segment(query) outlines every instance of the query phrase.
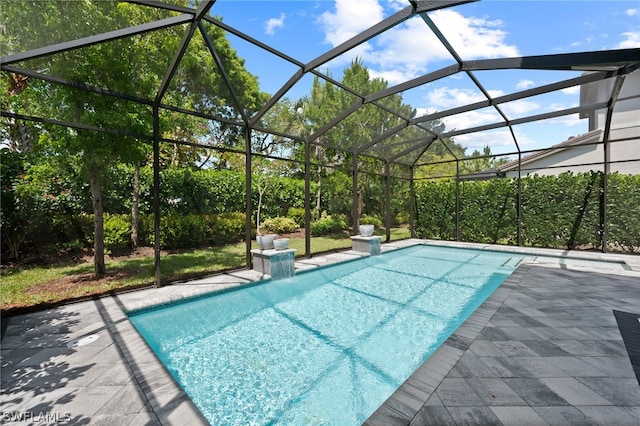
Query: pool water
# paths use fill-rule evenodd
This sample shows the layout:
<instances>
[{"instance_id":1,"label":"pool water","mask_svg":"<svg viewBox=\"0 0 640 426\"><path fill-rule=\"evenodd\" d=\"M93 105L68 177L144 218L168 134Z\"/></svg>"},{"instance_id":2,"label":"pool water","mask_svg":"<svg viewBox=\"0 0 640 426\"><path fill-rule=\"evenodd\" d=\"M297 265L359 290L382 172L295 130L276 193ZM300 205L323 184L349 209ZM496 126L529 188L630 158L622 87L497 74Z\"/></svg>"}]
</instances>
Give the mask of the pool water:
<instances>
[{"instance_id":1,"label":"pool water","mask_svg":"<svg viewBox=\"0 0 640 426\"><path fill-rule=\"evenodd\" d=\"M268 425L272 424L309 425L358 425L365 421L509 275L523 259L523 255L498 252L419 245L303 273L288 279L263 283L178 304L130 313L131 321L209 422L216 425Z\"/></svg>"}]
</instances>

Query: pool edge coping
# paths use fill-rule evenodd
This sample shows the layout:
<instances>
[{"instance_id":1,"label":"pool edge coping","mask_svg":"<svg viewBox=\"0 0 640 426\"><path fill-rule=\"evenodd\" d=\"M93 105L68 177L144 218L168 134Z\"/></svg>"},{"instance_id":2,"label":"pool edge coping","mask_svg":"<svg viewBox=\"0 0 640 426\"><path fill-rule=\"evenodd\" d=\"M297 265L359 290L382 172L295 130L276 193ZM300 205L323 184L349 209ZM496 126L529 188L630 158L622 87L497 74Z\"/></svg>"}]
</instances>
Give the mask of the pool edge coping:
<instances>
[{"instance_id":1,"label":"pool edge coping","mask_svg":"<svg viewBox=\"0 0 640 426\"><path fill-rule=\"evenodd\" d=\"M552 257L569 260L580 260L590 262L617 263L625 265L629 274L640 276L640 256L611 253L585 252L555 249L536 248L513 246L410 238L402 240L388 242L382 244L382 253L421 244L435 246L462 248L502 252L510 252L537 256ZM124 297L125 311L128 314L160 306L170 305L222 292L230 291L272 279L269 275L264 274L248 269L242 269L213 275L204 278L220 278L229 277L237 281L223 286L213 283L207 284L198 289L192 288L187 289L183 286L200 280L191 280L179 281L160 288L164 289L177 289L180 285L183 291L130 303ZM352 250L345 250L340 252L321 255L307 259L296 259L296 274L307 272L314 269L357 260L363 257L370 257L368 253L356 252ZM314 262L313 259L333 258L339 259L322 262ZM559 267L555 264L535 263L542 266ZM615 274L620 272L605 270L596 271ZM143 290L152 291L157 288Z\"/></svg>"},{"instance_id":2,"label":"pool edge coping","mask_svg":"<svg viewBox=\"0 0 640 426\"><path fill-rule=\"evenodd\" d=\"M427 358L403 383L363 424L367 426L380 425L391 425L400 422L409 424L413 419L470 346L493 316L506 300L525 275L531 264L521 264L509 276L438 348L434 353Z\"/></svg>"},{"instance_id":3,"label":"pool edge coping","mask_svg":"<svg viewBox=\"0 0 640 426\"><path fill-rule=\"evenodd\" d=\"M523 262L442 344L424 363L420 365L400 387L365 421L364 425L394 424L393 419L399 420L408 424L443 380L473 341L524 276L532 264ZM111 311L116 319L110 327L118 327L117 333L119 346L138 383L150 382L147 377L152 376L154 382L161 381L164 385L161 392L155 392L151 386L140 386L152 409L162 424L184 424L184 419L188 419L190 424L209 424L193 402L151 349L130 320L127 314L131 309L127 308L124 300L134 292L111 296L117 305L117 310ZM420 244L513 252L519 247L418 239L408 239L383 244L383 252ZM579 252L577 257L570 257L585 260L600 260L598 254ZM261 279L252 280L246 278L246 283L232 284L232 289L254 284ZM217 293L219 289L204 291L194 297ZM612 254L603 254L607 258L620 260L620 255ZM131 345L143 350L127 350L127 342ZM553 252L558 253L563 250L543 249L547 253ZM337 260L323 265L330 265L341 262ZM168 407L164 401L168 401L172 404ZM610 271L598 271L602 273L613 273ZM410 418L405 413L414 413ZM126 339L121 337L122 332L126 335ZM579 254L592 255L584 257ZM310 267L314 269L320 265ZM178 297L174 301L182 299Z\"/></svg>"}]
</instances>

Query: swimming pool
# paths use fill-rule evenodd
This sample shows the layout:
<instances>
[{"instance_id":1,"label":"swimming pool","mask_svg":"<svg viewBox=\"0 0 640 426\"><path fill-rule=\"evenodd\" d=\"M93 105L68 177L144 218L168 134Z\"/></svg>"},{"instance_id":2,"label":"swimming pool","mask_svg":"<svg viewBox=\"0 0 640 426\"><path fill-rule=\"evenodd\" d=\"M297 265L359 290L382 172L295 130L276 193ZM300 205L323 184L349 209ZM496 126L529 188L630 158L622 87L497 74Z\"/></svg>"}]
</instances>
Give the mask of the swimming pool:
<instances>
[{"instance_id":1,"label":"swimming pool","mask_svg":"<svg viewBox=\"0 0 640 426\"><path fill-rule=\"evenodd\" d=\"M268 282L179 304L130 313L131 321L209 422L213 424L362 424L402 383L506 278L526 256L520 254L418 245L377 256L301 273L290 279Z\"/></svg>"}]
</instances>

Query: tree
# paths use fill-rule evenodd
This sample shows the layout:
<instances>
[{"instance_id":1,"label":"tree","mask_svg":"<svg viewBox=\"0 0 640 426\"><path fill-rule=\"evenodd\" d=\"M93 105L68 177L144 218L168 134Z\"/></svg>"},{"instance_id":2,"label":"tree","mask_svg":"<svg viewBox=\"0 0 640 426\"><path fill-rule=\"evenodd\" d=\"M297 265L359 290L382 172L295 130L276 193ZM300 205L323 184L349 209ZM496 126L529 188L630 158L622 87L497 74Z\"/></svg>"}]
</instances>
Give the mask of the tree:
<instances>
[{"instance_id":1,"label":"tree","mask_svg":"<svg viewBox=\"0 0 640 426\"><path fill-rule=\"evenodd\" d=\"M490 146L486 145L481 154L477 149L462 163L461 174L467 174L476 173L489 170L499 166L507 162L505 158L497 159L492 155Z\"/></svg>"},{"instance_id":2,"label":"tree","mask_svg":"<svg viewBox=\"0 0 640 426\"><path fill-rule=\"evenodd\" d=\"M434 141L429 148L422 155L419 162L422 164L429 163L428 165L422 166L416 170L415 176L419 178L447 177L451 177L455 176L457 171L456 164L456 158L461 159L465 157L466 148L456 143L452 139L448 139L443 142L439 140ZM440 133L444 131L444 124L440 122L434 130Z\"/></svg>"},{"instance_id":3,"label":"tree","mask_svg":"<svg viewBox=\"0 0 640 426\"><path fill-rule=\"evenodd\" d=\"M327 83L323 84L317 76L314 78L311 93L300 100L301 105L299 109L303 118L301 123L306 129L304 133L309 134L328 121L339 111L338 96L338 90L333 84ZM316 140L312 141L311 159L318 165L315 171L315 178L317 186L316 194L315 219L319 219L321 214L323 179L326 176L328 163L339 163L339 152L326 147L336 144L333 139L334 135L325 133ZM304 159L304 149L298 149L296 155L299 160Z\"/></svg>"},{"instance_id":4,"label":"tree","mask_svg":"<svg viewBox=\"0 0 640 426\"><path fill-rule=\"evenodd\" d=\"M2 149L0 152L1 159L0 164L0 181L2 184L0 218L0 227L2 240L2 244L8 247L9 258L14 259L18 259L21 246L28 232L29 216L28 208L15 191L15 186L24 172L24 154L12 152L8 149ZM37 214L40 210L35 211Z\"/></svg>"},{"instance_id":5,"label":"tree","mask_svg":"<svg viewBox=\"0 0 640 426\"><path fill-rule=\"evenodd\" d=\"M69 130L62 128L52 130L38 129L40 134L49 133L49 137L39 138L51 155L66 157L75 162L90 184L95 221L94 232L94 260L96 277L105 274L103 234L103 209L101 189L107 170L117 163L142 164L149 155L149 145L125 133L152 135L152 116L150 107L122 99L95 94L71 87L41 82L35 84L20 82L19 90L8 91L6 110L72 122L81 125L116 131ZM179 26L125 39L111 41L24 62L23 66L89 85L153 100L183 34L183 28ZM0 10L3 22L16 22L2 36L1 42L13 53L155 20L167 17L161 9L128 3L96 1L74 2L34 2L5 2ZM194 37L165 95L164 102L201 111L207 111L217 117L239 117L240 111L232 106L230 92L225 86L202 36ZM257 110L264 95L259 92L256 78L244 70L244 63L231 48L222 29L206 24L216 48L221 56L244 108L249 111ZM185 142L199 141L216 129L214 125L204 125L202 119L183 115L178 127L175 115L167 112L161 116L161 130L166 134L179 127L181 133L175 138ZM8 73L3 73L4 86L11 88L17 85L15 77ZM188 160L194 162L201 158L198 152ZM184 0L181 6L188 6L190 2Z\"/></svg>"},{"instance_id":6,"label":"tree","mask_svg":"<svg viewBox=\"0 0 640 426\"><path fill-rule=\"evenodd\" d=\"M326 166L336 166L348 173L352 172L354 155L358 156L356 168L361 171L380 174L384 171L384 162L359 153L359 148L367 144L383 133L399 125L403 120L375 105L365 104L352 113L333 128L321 135L317 141L317 148L312 152L319 167L317 172L318 196L320 200L321 182ZM305 99L303 108L306 122L310 134L316 131L336 116L358 101L357 97L329 82L324 82L316 77L313 83L311 94ZM370 77L368 70L360 59L355 59L344 72L341 83L362 95L376 93L387 88L389 84L383 79ZM354 229L357 229L359 218L365 208L364 195L367 188L373 184L367 172L359 175L357 191L357 206L352 218ZM403 103L401 94L395 94L382 99L376 102L402 116L412 117L416 114L412 107ZM387 151L386 154L393 155L394 151Z\"/></svg>"}]
</instances>

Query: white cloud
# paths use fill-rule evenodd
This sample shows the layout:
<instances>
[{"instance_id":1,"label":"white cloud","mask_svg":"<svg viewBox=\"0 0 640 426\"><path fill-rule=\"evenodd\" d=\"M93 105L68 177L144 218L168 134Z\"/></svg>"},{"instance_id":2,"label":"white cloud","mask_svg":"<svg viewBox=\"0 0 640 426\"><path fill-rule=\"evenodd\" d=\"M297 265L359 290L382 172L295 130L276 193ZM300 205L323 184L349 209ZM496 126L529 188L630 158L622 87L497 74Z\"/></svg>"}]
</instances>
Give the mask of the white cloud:
<instances>
[{"instance_id":1,"label":"white cloud","mask_svg":"<svg viewBox=\"0 0 640 426\"><path fill-rule=\"evenodd\" d=\"M447 59L453 64L454 59L438 39L429 29L421 18L415 17L381 35L377 41L376 50L372 52L372 56L364 59L383 68L394 68L402 71L402 79L389 82L393 84L424 74L430 64ZM455 11L449 10L438 10L429 15L444 34L457 52L464 59L489 58L515 56L519 55L517 47L505 44L506 33L498 28L503 24L499 21L492 21L482 18L467 17Z\"/></svg>"},{"instance_id":2,"label":"white cloud","mask_svg":"<svg viewBox=\"0 0 640 426\"><path fill-rule=\"evenodd\" d=\"M507 33L500 29L504 23L499 20L489 20L485 18L467 17L453 10L438 10L430 15L432 19L458 53L465 59L520 56L517 47L505 43Z\"/></svg>"},{"instance_id":3,"label":"white cloud","mask_svg":"<svg viewBox=\"0 0 640 426\"><path fill-rule=\"evenodd\" d=\"M467 147L467 152L470 153L477 148L480 152L487 145L492 147L492 152L496 153L514 150L516 150L511 133L507 128L501 128L497 129L469 134L458 135L454 137L455 142ZM444 118L443 121L446 126L445 132L451 131L455 129L465 129L492 123L496 123L504 120L491 108L485 108L483 109L469 112ZM536 142L523 133L523 132L516 128L515 131L520 146L532 145ZM573 125L577 123L574 117L560 117L553 120L547 120L553 124L562 124ZM417 116L419 117L437 112L437 108L417 108ZM441 95L447 91L438 90L433 93L432 98L437 101L443 98ZM440 103L453 105L462 100L464 96L459 96L456 101L445 101ZM492 96L496 96L495 92Z\"/></svg>"},{"instance_id":4,"label":"white cloud","mask_svg":"<svg viewBox=\"0 0 640 426\"><path fill-rule=\"evenodd\" d=\"M443 87L430 91L425 97L428 107L423 107L417 108L418 116L434 113L439 110L444 110L481 101L486 99L482 93L467 89L461 89L455 88ZM479 110L471 111L446 117L442 119L447 131L458 129L464 129L490 123L498 122L502 120L496 111L492 108L484 108ZM493 97L503 94L498 91L490 91L489 94Z\"/></svg>"},{"instance_id":5,"label":"white cloud","mask_svg":"<svg viewBox=\"0 0 640 426\"><path fill-rule=\"evenodd\" d=\"M379 22L383 19L383 10L377 0L361 0L357 1L345 0L335 0L335 12L325 12L319 17L318 21L325 34L326 41L335 47L373 25Z\"/></svg>"},{"instance_id":6,"label":"white cloud","mask_svg":"<svg viewBox=\"0 0 640 426\"><path fill-rule=\"evenodd\" d=\"M578 114L572 114L568 115L562 116L546 120L544 123L546 124L564 127L568 127L573 126L584 124L584 120L580 119Z\"/></svg>"},{"instance_id":7,"label":"white cloud","mask_svg":"<svg viewBox=\"0 0 640 426\"><path fill-rule=\"evenodd\" d=\"M508 129L500 129L483 132L454 136L454 141L468 148L469 155L475 149L481 150L488 145L492 147L501 146L513 146L513 139L511 133ZM446 127L445 133L456 129L465 129L491 123L496 123L502 120L496 113L490 113L486 110L482 111L474 111L445 118L443 121ZM417 108L416 112L418 117L436 112L435 108ZM531 140L524 138L528 144ZM498 152L494 149L493 152Z\"/></svg>"},{"instance_id":8,"label":"white cloud","mask_svg":"<svg viewBox=\"0 0 640 426\"><path fill-rule=\"evenodd\" d=\"M417 107L417 117L449 109L482 101L486 99L482 93L470 89L443 87L429 91L424 99L427 106ZM550 99L543 103L539 100L521 99L498 105L510 120L530 116L542 112L563 110L577 106L577 101L569 100L569 103L549 102ZM450 116L442 119L448 131L465 129L492 123L503 122L502 118L492 106ZM551 124L569 126L573 126L581 123L576 114L544 121ZM563 89L564 94L575 96L579 91L579 86ZM504 95L501 90L489 90L489 95L494 98Z\"/></svg>"},{"instance_id":9,"label":"white cloud","mask_svg":"<svg viewBox=\"0 0 640 426\"><path fill-rule=\"evenodd\" d=\"M559 102L555 101L557 102L552 102L547 105L549 105L547 109L551 111L558 111L576 107L578 106L578 102L567 103L563 103Z\"/></svg>"},{"instance_id":10,"label":"white cloud","mask_svg":"<svg viewBox=\"0 0 640 426\"><path fill-rule=\"evenodd\" d=\"M391 70L378 71L369 69L369 74L372 79L381 78L388 82L400 82L405 81L405 75L402 71L390 69Z\"/></svg>"},{"instance_id":11,"label":"white cloud","mask_svg":"<svg viewBox=\"0 0 640 426\"><path fill-rule=\"evenodd\" d=\"M535 85L535 84L533 81L529 80L521 80L516 84L516 88L520 90L522 90L526 89Z\"/></svg>"},{"instance_id":12,"label":"white cloud","mask_svg":"<svg viewBox=\"0 0 640 426\"><path fill-rule=\"evenodd\" d=\"M525 116L532 112L540 109L539 103L529 100L522 99L502 104L501 103L500 107L507 116L512 119Z\"/></svg>"},{"instance_id":13,"label":"white cloud","mask_svg":"<svg viewBox=\"0 0 640 426\"><path fill-rule=\"evenodd\" d=\"M430 62L451 58L444 47L431 32L421 18L416 17L400 25L387 31L378 38L376 46L376 56L369 59L382 67L399 68L408 73L410 78L416 76L427 67Z\"/></svg>"},{"instance_id":14,"label":"white cloud","mask_svg":"<svg viewBox=\"0 0 640 426\"><path fill-rule=\"evenodd\" d=\"M624 40L615 47L618 49L633 48L640 47L640 30L635 32L625 32L620 35Z\"/></svg>"},{"instance_id":15,"label":"white cloud","mask_svg":"<svg viewBox=\"0 0 640 426\"><path fill-rule=\"evenodd\" d=\"M595 37L591 36L586 36L584 40L576 41L572 43L571 44L572 47L577 47L579 46L591 44L595 39Z\"/></svg>"},{"instance_id":16,"label":"white cloud","mask_svg":"<svg viewBox=\"0 0 640 426\"><path fill-rule=\"evenodd\" d=\"M487 99L482 93L467 89L443 87L431 91L426 95L426 99L430 106L442 109L447 109L482 101ZM504 93L500 91L490 90L488 92L490 96L494 98L503 95Z\"/></svg>"},{"instance_id":17,"label":"white cloud","mask_svg":"<svg viewBox=\"0 0 640 426\"><path fill-rule=\"evenodd\" d=\"M580 86L573 86L568 88L562 89L560 91L561 93L569 95L576 95L580 93Z\"/></svg>"},{"instance_id":18,"label":"white cloud","mask_svg":"<svg viewBox=\"0 0 640 426\"><path fill-rule=\"evenodd\" d=\"M476 149L481 152L485 146L490 146L493 154L507 153L517 151L511 131L506 127L487 131L470 134L460 135L454 137L455 142L467 147L467 154L471 154ZM531 138L523 128L513 128L519 148L535 146L537 142Z\"/></svg>"},{"instance_id":19,"label":"white cloud","mask_svg":"<svg viewBox=\"0 0 640 426\"><path fill-rule=\"evenodd\" d=\"M272 18L267 21L265 25L265 30L266 34L271 35L275 33L275 28L280 28L284 26L285 17L285 13L281 13L279 18Z\"/></svg>"},{"instance_id":20,"label":"white cloud","mask_svg":"<svg viewBox=\"0 0 640 426\"><path fill-rule=\"evenodd\" d=\"M468 89L442 87L431 91L425 96L425 102L430 106L417 109L419 116L440 110L440 111L474 103L486 100L486 98L481 92ZM447 131L458 129L465 129L487 124L504 121L493 107L488 107L442 118L442 121L446 127ZM489 90L488 93L493 98L503 95L504 93L498 90Z\"/></svg>"},{"instance_id":21,"label":"white cloud","mask_svg":"<svg viewBox=\"0 0 640 426\"><path fill-rule=\"evenodd\" d=\"M346 41L379 22L383 19L383 8L378 4L378 0L364 0L356 2L345 0L335 0L335 12L325 12L318 18L317 22L322 30L325 34L325 42L330 44L334 47ZM373 48L369 43L363 43L331 61L326 65L330 68L336 66L348 64L355 58L366 58L371 56Z\"/></svg>"},{"instance_id":22,"label":"white cloud","mask_svg":"<svg viewBox=\"0 0 640 426\"><path fill-rule=\"evenodd\" d=\"M389 8L395 11L398 11L403 9L410 5L406 0L387 0L387 1Z\"/></svg>"},{"instance_id":23,"label":"white cloud","mask_svg":"<svg viewBox=\"0 0 640 426\"><path fill-rule=\"evenodd\" d=\"M492 107L479 110L471 111L442 118L442 122L446 125L446 131L450 131L455 129L460 130L467 129L487 124L496 123L504 121Z\"/></svg>"},{"instance_id":24,"label":"white cloud","mask_svg":"<svg viewBox=\"0 0 640 426\"><path fill-rule=\"evenodd\" d=\"M375 69L376 76L384 76L393 85L425 74L430 64L447 59L453 64L454 60L420 17L414 17L383 33L363 45L358 49L354 49L333 63L348 63L356 56L361 57L370 69ZM483 18L467 17L453 10L438 10L429 15L444 34L463 59L489 58L519 56L517 47L506 43L506 32L502 31L502 21ZM322 14L318 20L320 27L325 33L325 41L336 46L384 19L382 7L379 0L336 0L334 10ZM396 0L387 0L387 6L394 8L402 4Z\"/></svg>"},{"instance_id":25,"label":"white cloud","mask_svg":"<svg viewBox=\"0 0 640 426\"><path fill-rule=\"evenodd\" d=\"M455 142L464 146L467 148L467 154L471 154L475 150L482 151L485 146L488 146L492 148L492 153L511 152L516 150L513 138L510 131L506 128L486 132L482 132L471 134L459 135L454 137ZM532 141L522 135L517 135L519 145L521 146L532 143Z\"/></svg>"},{"instance_id":26,"label":"white cloud","mask_svg":"<svg viewBox=\"0 0 640 426\"><path fill-rule=\"evenodd\" d=\"M639 9L627 9L625 12L626 15L631 17L634 16L638 15L639 11Z\"/></svg>"},{"instance_id":27,"label":"white cloud","mask_svg":"<svg viewBox=\"0 0 640 426\"><path fill-rule=\"evenodd\" d=\"M420 108L416 108L416 117L419 117L437 112L437 109L435 108L428 108L418 107Z\"/></svg>"}]
</instances>

